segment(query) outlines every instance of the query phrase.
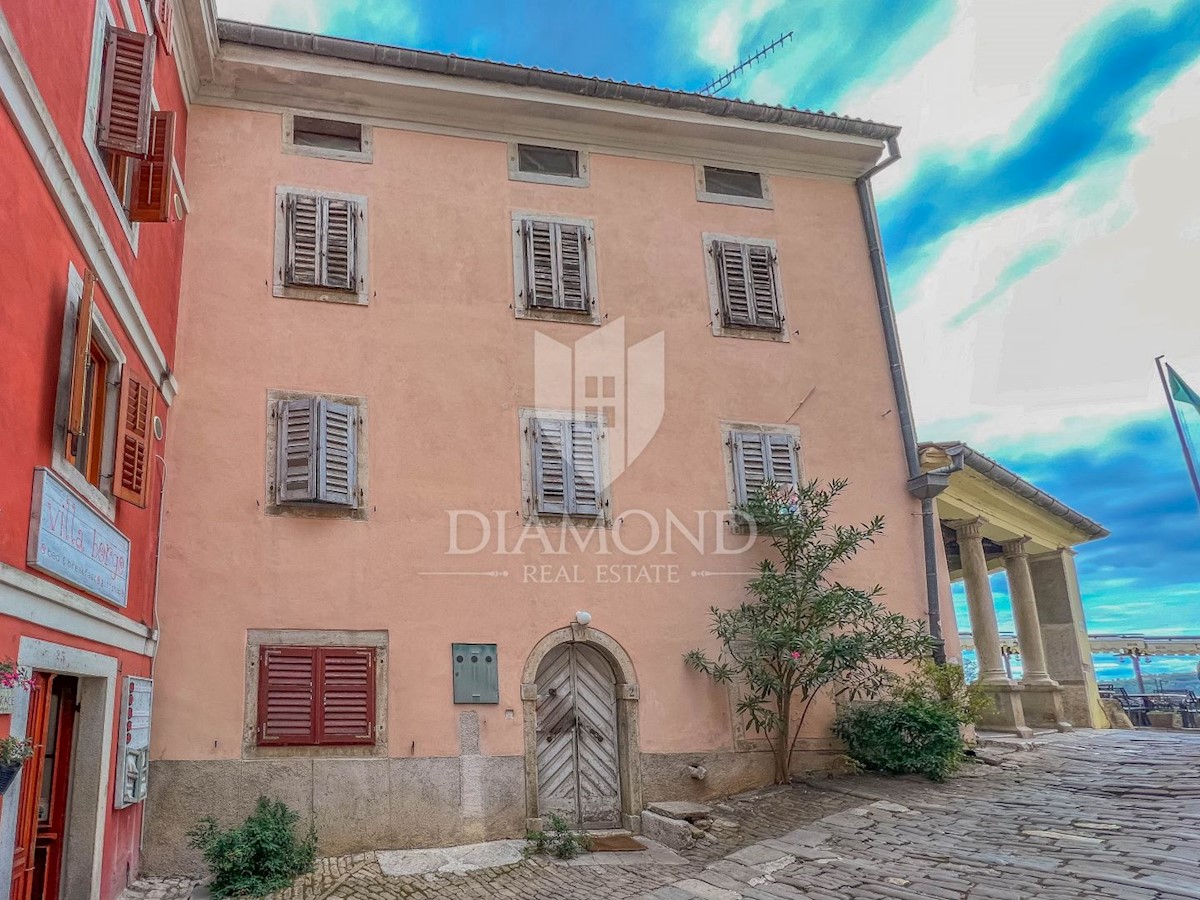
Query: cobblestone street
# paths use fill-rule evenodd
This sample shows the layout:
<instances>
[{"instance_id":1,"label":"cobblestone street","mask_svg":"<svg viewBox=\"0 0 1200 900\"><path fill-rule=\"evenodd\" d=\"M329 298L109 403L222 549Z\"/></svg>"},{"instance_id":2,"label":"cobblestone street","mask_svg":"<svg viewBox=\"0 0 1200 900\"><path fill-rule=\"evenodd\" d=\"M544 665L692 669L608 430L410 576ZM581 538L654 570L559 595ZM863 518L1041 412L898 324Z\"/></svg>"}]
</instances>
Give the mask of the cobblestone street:
<instances>
[{"instance_id":1,"label":"cobblestone street","mask_svg":"<svg viewBox=\"0 0 1200 900\"><path fill-rule=\"evenodd\" d=\"M1200 734L1120 731L1054 736L1033 752L1015 752L1008 756L1019 768L972 764L948 784L938 785L914 778L886 779L864 776L778 788L715 806L712 832L673 864L566 865L537 860L462 875L384 876L374 853L321 861L318 870L275 898L279 900L388 900L392 898L529 898L533 900L643 900L762 900L872 898L992 898L996 899L1109 897L1133 900L1200 898ZM152 890L130 890L128 898L173 897L170 887L162 883Z\"/></svg>"}]
</instances>

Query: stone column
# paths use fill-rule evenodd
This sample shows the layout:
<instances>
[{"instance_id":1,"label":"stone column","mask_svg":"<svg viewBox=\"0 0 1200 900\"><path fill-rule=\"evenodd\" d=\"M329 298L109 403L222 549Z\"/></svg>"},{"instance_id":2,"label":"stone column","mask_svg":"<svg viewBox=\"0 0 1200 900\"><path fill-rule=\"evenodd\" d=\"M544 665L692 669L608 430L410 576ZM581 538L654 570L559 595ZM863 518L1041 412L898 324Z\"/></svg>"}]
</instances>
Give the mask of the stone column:
<instances>
[{"instance_id":1,"label":"stone column","mask_svg":"<svg viewBox=\"0 0 1200 900\"><path fill-rule=\"evenodd\" d=\"M1030 539L1026 536L1003 542L1002 546L1023 671L1022 682L1028 685L1041 685L1058 686L1049 676L1028 557L1025 547Z\"/></svg>"},{"instance_id":2,"label":"stone column","mask_svg":"<svg viewBox=\"0 0 1200 900\"><path fill-rule=\"evenodd\" d=\"M1002 658L998 626L985 555L982 543L982 527L985 522L981 517L948 523L955 529L958 541L969 614L979 669L980 684L1012 685L1005 671Z\"/></svg>"},{"instance_id":3,"label":"stone column","mask_svg":"<svg viewBox=\"0 0 1200 900\"><path fill-rule=\"evenodd\" d=\"M1029 559L1049 675L1063 688L1066 717L1077 727L1107 728L1108 722L1099 696L1072 550L1064 549L1037 555Z\"/></svg>"}]
</instances>

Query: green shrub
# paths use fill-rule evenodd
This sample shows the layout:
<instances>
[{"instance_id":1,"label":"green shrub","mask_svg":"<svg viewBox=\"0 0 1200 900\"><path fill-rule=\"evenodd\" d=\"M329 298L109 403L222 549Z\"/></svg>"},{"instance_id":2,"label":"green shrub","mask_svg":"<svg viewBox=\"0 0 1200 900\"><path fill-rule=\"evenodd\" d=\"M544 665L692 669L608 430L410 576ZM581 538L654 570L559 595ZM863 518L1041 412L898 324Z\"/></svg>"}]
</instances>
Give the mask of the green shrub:
<instances>
[{"instance_id":1,"label":"green shrub","mask_svg":"<svg viewBox=\"0 0 1200 900\"><path fill-rule=\"evenodd\" d=\"M840 712L834 726L834 734L847 745L849 756L863 767L889 775L914 773L924 775L934 781L943 781L959 767L963 758L963 745L958 715L944 704L911 699L904 701L886 701L849 706Z\"/></svg>"},{"instance_id":2,"label":"green shrub","mask_svg":"<svg viewBox=\"0 0 1200 900\"><path fill-rule=\"evenodd\" d=\"M260 797L255 810L240 826L222 831L213 817L205 817L188 834L191 846L200 850L212 877L210 889L214 897L248 896L260 897L290 885L295 878L312 870L316 852L316 828L311 822L304 838L297 837L296 826L301 817L282 802Z\"/></svg>"},{"instance_id":3,"label":"green shrub","mask_svg":"<svg viewBox=\"0 0 1200 900\"><path fill-rule=\"evenodd\" d=\"M993 701L978 683L967 684L962 666L954 664L939 664L927 659L917 667L914 673L902 681L892 692L893 698L902 702L928 702L945 707L957 717L960 725L976 724L989 708Z\"/></svg>"},{"instance_id":4,"label":"green shrub","mask_svg":"<svg viewBox=\"0 0 1200 900\"><path fill-rule=\"evenodd\" d=\"M550 812L547 817L549 824L549 830L527 832L526 839L528 843L523 852L527 857L539 854L546 854L558 859L569 860L589 850L592 845L592 838L585 832L572 830L566 821L559 815Z\"/></svg>"}]
</instances>

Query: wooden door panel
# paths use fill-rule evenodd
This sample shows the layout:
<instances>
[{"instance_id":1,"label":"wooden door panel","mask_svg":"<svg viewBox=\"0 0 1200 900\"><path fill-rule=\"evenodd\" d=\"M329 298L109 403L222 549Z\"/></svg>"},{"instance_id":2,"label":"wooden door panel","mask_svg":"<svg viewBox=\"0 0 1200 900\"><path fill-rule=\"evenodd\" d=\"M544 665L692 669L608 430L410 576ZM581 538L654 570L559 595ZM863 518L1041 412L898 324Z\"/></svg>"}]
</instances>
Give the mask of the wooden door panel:
<instances>
[{"instance_id":1,"label":"wooden door panel","mask_svg":"<svg viewBox=\"0 0 1200 900\"><path fill-rule=\"evenodd\" d=\"M615 680L612 667L598 651L586 645L574 644L574 695L577 721L576 734L580 803L582 824L588 827L620 827L620 802L617 739Z\"/></svg>"},{"instance_id":2,"label":"wooden door panel","mask_svg":"<svg viewBox=\"0 0 1200 900\"><path fill-rule=\"evenodd\" d=\"M10 895L13 900L30 900L34 886L35 860L35 845L38 821L38 804L41 792L41 784L48 719L50 689L53 676L46 673L35 672L29 698L26 738L35 742L35 754L24 764L21 776Z\"/></svg>"},{"instance_id":3,"label":"wooden door panel","mask_svg":"<svg viewBox=\"0 0 1200 900\"><path fill-rule=\"evenodd\" d=\"M539 815L555 813L572 823L578 822L577 785L574 733L575 711L572 693L570 644L555 649L542 663L537 674L537 756Z\"/></svg>"}]
</instances>

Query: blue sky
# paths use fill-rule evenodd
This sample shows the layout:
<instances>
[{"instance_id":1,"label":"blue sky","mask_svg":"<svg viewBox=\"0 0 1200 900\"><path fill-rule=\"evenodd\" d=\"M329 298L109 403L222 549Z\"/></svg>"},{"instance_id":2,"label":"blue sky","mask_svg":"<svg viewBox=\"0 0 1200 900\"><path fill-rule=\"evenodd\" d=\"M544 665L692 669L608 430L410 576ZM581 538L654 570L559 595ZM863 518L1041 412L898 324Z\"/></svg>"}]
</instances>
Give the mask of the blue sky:
<instances>
[{"instance_id":1,"label":"blue sky","mask_svg":"<svg viewBox=\"0 0 1200 900\"><path fill-rule=\"evenodd\" d=\"M880 175L877 196L921 439L963 439L1111 529L1112 537L1080 549L1078 561L1091 630L1200 633L1200 521L1152 362L1161 353L1200 388L1200 316L1194 261L1200 257L1200 202L1193 149L1200 145L1200 4L1189 0L664 0L592 3L399 0L217 0L225 17L676 88L696 89L781 32L795 31L795 39L735 82L724 95L848 114L901 125L903 161ZM1010 624L1002 578L996 580L1002 624Z\"/></svg>"}]
</instances>

